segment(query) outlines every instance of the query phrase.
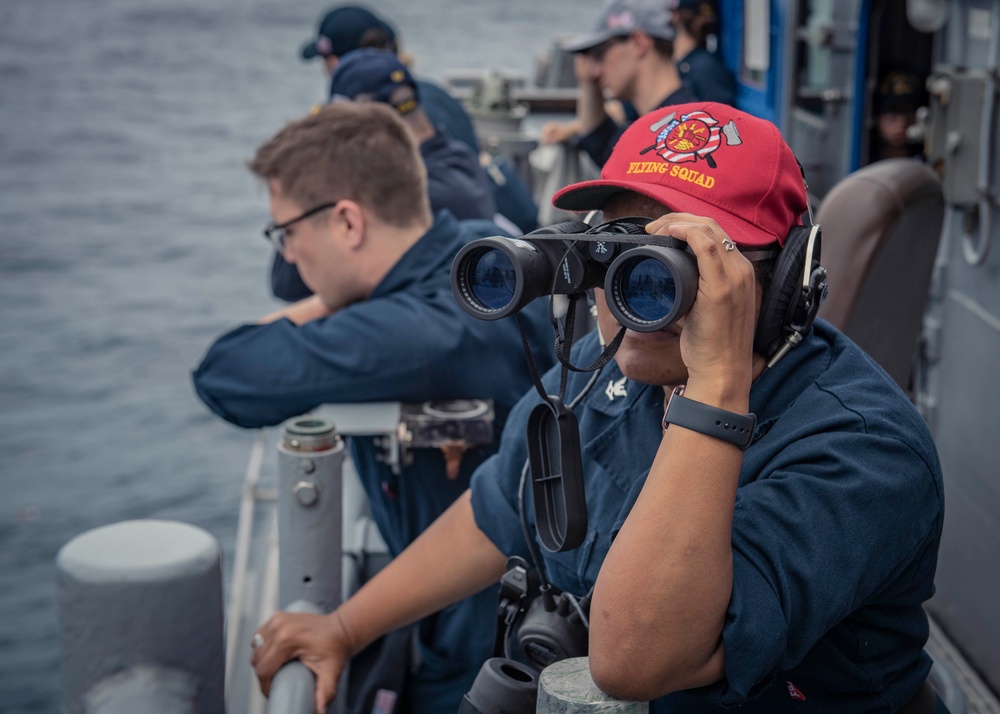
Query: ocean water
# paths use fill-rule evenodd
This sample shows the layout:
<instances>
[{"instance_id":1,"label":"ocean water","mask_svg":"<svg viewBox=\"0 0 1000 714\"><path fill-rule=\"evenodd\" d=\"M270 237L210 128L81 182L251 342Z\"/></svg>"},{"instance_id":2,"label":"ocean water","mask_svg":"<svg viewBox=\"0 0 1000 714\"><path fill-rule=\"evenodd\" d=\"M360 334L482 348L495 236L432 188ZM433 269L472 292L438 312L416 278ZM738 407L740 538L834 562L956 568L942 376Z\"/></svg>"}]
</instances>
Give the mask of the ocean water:
<instances>
[{"instance_id":1,"label":"ocean water","mask_svg":"<svg viewBox=\"0 0 1000 714\"><path fill-rule=\"evenodd\" d=\"M125 519L171 518L202 526L220 539L228 568L236 526L238 497L252 436L211 416L193 394L188 375L211 340L225 329L274 309L266 284L269 249L258 233L268 218L265 193L243 166L257 145L325 96L320 66L300 62L297 50L312 34L326 3L271 0L3 0L0 4L0 714L53 713L61 710L53 561L61 545L88 529ZM559 34L583 32L591 25L601 0L510 0L492 4L463 0L371 2L373 7L396 24L418 75L441 80L449 69L500 67L531 75L536 56Z\"/></svg>"}]
</instances>

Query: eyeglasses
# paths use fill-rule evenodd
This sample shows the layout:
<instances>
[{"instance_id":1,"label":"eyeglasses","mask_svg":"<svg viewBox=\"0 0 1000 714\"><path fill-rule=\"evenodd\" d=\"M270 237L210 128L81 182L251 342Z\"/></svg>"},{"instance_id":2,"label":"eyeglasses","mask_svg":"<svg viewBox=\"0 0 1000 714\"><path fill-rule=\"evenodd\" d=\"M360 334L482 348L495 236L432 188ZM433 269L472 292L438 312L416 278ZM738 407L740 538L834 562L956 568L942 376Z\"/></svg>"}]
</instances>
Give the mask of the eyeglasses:
<instances>
[{"instance_id":1,"label":"eyeglasses","mask_svg":"<svg viewBox=\"0 0 1000 714\"><path fill-rule=\"evenodd\" d=\"M263 235L279 253L283 253L285 248L287 229L294 224L311 217L325 210L335 207L339 201L334 201L319 205L286 222L279 224L272 223L263 230Z\"/></svg>"},{"instance_id":2,"label":"eyeglasses","mask_svg":"<svg viewBox=\"0 0 1000 714\"><path fill-rule=\"evenodd\" d=\"M599 63L603 61L606 54L615 44L619 44L625 42L629 39L630 35L619 35L608 39L587 51L587 53L594 61Z\"/></svg>"}]
</instances>

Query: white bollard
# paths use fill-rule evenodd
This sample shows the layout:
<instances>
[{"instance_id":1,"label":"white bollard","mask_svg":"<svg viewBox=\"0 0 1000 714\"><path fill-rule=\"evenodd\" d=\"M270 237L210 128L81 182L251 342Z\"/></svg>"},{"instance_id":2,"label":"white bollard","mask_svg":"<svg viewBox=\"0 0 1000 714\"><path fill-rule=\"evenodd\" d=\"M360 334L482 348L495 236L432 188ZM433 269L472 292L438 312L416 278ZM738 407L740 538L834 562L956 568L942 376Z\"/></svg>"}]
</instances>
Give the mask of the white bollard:
<instances>
[{"instance_id":1,"label":"white bollard","mask_svg":"<svg viewBox=\"0 0 1000 714\"><path fill-rule=\"evenodd\" d=\"M57 596L61 638L64 700L68 713L124 711L125 702L135 703L145 696L148 711L195 711L207 714L224 714L224 660L221 554L217 540L201 528L173 521L142 520L117 523L83 533L66 544L57 555Z\"/></svg>"},{"instance_id":2,"label":"white bollard","mask_svg":"<svg viewBox=\"0 0 1000 714\"><path fill-rule=\"evenodd\" d=\"M586 656L558 661L545 668L540 675L536 714L646 714L649 709L648 702L628 702L611 697L599 689L593 681L589 669L589 661Z\"/></svg>"}]
</instances>

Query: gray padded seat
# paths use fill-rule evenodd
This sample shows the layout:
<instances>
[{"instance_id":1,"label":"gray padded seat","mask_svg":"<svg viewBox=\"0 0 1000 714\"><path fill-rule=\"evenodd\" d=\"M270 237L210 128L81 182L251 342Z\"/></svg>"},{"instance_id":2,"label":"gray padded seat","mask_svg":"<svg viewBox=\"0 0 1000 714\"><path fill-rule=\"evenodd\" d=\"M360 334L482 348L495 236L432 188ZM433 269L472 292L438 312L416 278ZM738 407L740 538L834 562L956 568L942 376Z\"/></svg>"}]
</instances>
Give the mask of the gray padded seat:
<instances>
[{"instance_id":1,"label":"gray padded seat","mask_svg":"<svg viewBox=\"0 0 1000 714\"><path fill-rule=\"evenodd\" d=\"M822 261L828 270L829 296L818 315L835 325L872 356L903 389L908 392L944 216L944 205L940 181L931 169L914 159L889 159L869 165L845 177L830 190L815 216L822 229Z\"/></svg>"}]
</instances>

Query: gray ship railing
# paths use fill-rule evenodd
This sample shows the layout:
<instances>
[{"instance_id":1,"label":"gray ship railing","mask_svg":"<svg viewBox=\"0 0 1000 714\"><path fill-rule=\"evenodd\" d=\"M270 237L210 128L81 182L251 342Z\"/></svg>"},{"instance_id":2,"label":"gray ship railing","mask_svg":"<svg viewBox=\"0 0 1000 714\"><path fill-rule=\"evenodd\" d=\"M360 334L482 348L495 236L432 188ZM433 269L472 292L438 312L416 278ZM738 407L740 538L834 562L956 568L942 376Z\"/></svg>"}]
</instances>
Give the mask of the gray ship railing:
<instances>
[{"instance_id":1,"label":"gray ship railing","mask_svg":"<svg viewBox=\"0 0 1000 714\"><path fill-rule=\"evenodd\" d=\"M315 435L289 433L290 425L300 431L302 422L324 422L339 436L369 435L382 440L386 460L395 470L401 466L400 425L402 405L397 402L322 406L313 415L290 421L283 429L260 429L253 444L242 491L227 616L226 697L230 710L248 713L313 711L313 675L297 662L289 664L274 681L268 701L262 697L249 662L249 644L256 629L276 610L326 612L359 587L359 563L388 559L387 548L370 516L366 499L350 459L344 457L342 444L333 450L340 456L307 450L316 446ZM275 470L273 458L277 439L278 464ZM309 429L325 428L315 423ZM298 673L287 677L286 670Z\"/></svg>"}]
</instances>

